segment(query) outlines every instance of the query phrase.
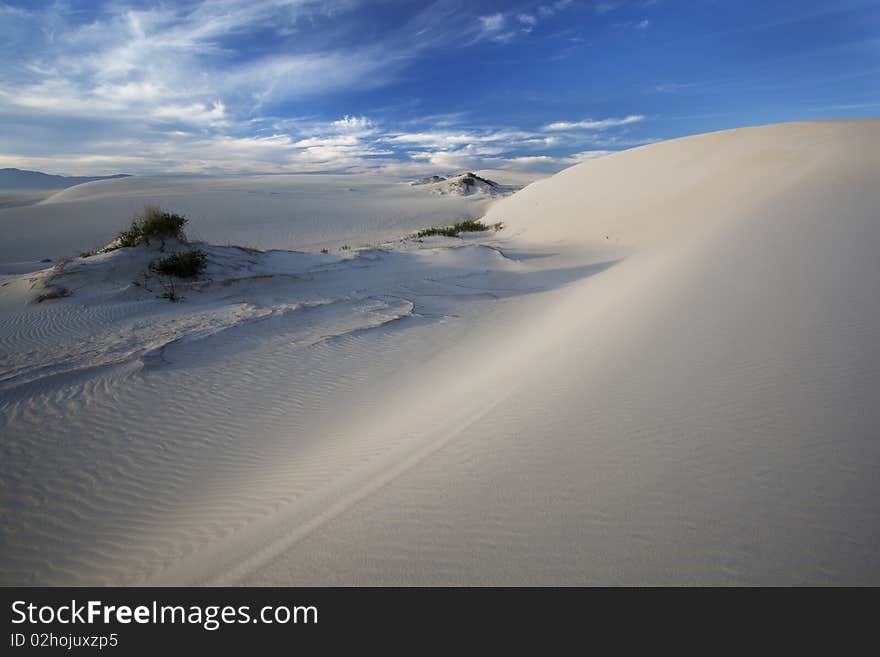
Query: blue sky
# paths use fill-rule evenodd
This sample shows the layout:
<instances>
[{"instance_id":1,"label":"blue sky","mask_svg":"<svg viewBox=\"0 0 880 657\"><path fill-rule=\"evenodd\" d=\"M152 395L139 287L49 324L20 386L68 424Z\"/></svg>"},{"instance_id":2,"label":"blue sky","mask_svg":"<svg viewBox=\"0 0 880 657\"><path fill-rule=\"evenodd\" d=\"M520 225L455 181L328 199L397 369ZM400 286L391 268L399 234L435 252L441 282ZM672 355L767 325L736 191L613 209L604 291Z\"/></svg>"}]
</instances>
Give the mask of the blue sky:
<instances>
[{"instance_id":1,"label":"blue sky","mask_svg":"<svg viewBox=\"0 0 880 657\"><path fill-rule=\"evenodd\" d=\"M80 1L0 0L0 165L67 174L376 171L402 176L483 168L553 171L604 153L684 135L739 126L807 119L880 115L880 4L877 0L622 0L466 1L328 0Z\"/></svg>"}]
</instances>

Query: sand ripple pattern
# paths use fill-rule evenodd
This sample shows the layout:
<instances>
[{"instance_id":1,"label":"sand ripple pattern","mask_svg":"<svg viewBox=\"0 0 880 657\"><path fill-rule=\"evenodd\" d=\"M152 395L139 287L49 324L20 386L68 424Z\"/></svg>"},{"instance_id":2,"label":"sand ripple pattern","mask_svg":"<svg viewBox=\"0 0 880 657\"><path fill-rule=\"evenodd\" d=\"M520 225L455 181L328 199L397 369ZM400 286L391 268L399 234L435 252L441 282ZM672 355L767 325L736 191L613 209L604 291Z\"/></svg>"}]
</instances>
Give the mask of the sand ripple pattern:
<instances>
[{"instance_id":1,"label":"sand ripple pattern","mask_svg":"<svg viewBox=\"0 0 880 657\"><path fill-rule=\"evenodd\" d=\"M420 437L363 435L353 418L387 409L384 402L401 391L401 378L411 364L432 356L449 337L466 330L458 314L487 311L495 299L521 291L522 280L503 278L475 286L472 274L485 275L487 261L507 268L511 263L493 251L477 248L434 258L431 267L409 257L400 263L382 253L368 254L300 276L269 276L222 287L222 295L179 304L154 299L120 300L117 294L104 303L77 304L75 297L53 304L32 305L2 320L0 483L3 517L0 539L0 582L7 584L133 584L161 580L168 569L230 538L260 520L317 495Z\"/></svg>"}]
</instances>

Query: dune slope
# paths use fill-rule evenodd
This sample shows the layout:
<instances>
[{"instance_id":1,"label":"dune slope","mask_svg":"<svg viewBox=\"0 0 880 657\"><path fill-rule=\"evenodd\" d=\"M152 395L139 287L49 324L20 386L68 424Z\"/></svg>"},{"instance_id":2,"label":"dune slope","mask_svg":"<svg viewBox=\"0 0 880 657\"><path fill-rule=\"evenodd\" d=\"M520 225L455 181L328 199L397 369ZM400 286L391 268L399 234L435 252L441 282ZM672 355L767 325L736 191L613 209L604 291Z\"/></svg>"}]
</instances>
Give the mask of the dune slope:
<instances>
[{"instance_id":1,"label":"dune slope","mask_svg":"<svg viewBox=\"0 0 880 657\"><path fill-rule=\"evenodd\" d=\"M514 324L501 325L493 348L503 362L471 361L468 373L495 368L496 377L484 388L492 406L439 451L375 495L254 573L248 581L410 583L762 584L877 583L880 576L878 495L880 355L875 343L880 331L880 216L880 160L880 121L780 125L707 135L652 146L580 165L532 186L491 208L487 221L502 220L525 241L562 246L621 238L635 253L617 266L550 294Z\"/></svg>"}]
</instances>

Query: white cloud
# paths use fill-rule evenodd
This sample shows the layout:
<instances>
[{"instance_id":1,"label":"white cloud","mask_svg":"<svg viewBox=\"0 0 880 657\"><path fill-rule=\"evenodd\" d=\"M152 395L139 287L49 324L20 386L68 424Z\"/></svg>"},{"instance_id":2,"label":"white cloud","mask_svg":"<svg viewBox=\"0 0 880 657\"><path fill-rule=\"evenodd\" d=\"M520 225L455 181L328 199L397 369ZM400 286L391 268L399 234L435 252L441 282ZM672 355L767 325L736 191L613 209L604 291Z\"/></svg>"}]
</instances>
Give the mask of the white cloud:
<instances>
[{"instance_id":1,"label":"white cloud","mask_svg":"<svg viewBox=\"0 0 880 657\"><path fill-rule=\"evenodd\" d=\"M547 124L543 129L549 131L586 130L600 131L615 127L623 126L639 122L644 121L645 117L641 115L630 115L623 118L609 118L598 120L586 120L575 122L567 122L563 121Z\"/></svg>"},{"instance_id":2,"label":"white cloud","mask_svg":"<svg viewBox=\"0 0 880 657\"><path fill-rule=\"evenodd\" d=\"M383 139L387 144L411 146L406 152L412 162L382 166L384 170L397 173L450 173L467 169L495 168L542 172L551 172L608 152L595 150L583 151L572 156L553 156L545 154L547 148L558 148L560 141L556 136L521 130L469 131L434 131L389 134ZM587 144L590 140L571 138L565 141L570 144Z\"/></svg>"},{"instance_id":3,"label":"white cloud","mask_svg":"<svg viewBox=\"0 0 880 657\"><path fill-rule=\"evenodd\" d=\"M384 138L386 142L420 146L426 149L451 149L490 144L504 144L511 148L537 144L546 145L548 140L542 135L526 131L503 130L481 132L467 131L428 131L408 133L398 133L390 135Z\"/></svg>"},{"instance_id":4,"label":"white cloud","mask_svg":"<svg viewBox=\"0 0 880 657\"><path fill-rule=\"evenodd\" d=\"M596 151L587 151L566 157L556 157L544 155L530 156L522 156L498 159L491 165L496 168L530 172L539 172L552 173L585 161L599 158L612 153L614 151Z\"/></svg>"},{"instance_id":5,"label":"white cloud","mask_svg":"<svg viewBox=\"0 0 880 657\"><path fill-rule=\"evenodd\" d=\"M521 26L521 30L526 33L532 32L538 22L537 18L533 15L525 13L520 13L516 17Z\"/></svg>"},{"instance_id":6,"label":"white cloud","mask_svg":"<svg viewBox=\"0 0 880 657\"><path fill-rule=\"evenodd\" d=\"M506 17L501 12L496 14L487 16L479 16L478 19L481 25L482 30L487 33L497 33L506 25Z\"/></svg>"},{"instance_id":7,"label":"white cloud","mask_svg":"<svg viewBox=\"0 0 880 657\"><path fill-rule=\"evenodd\" d=\"M352 171L421 167L424 171L501 166L563 166L577 158L563 153L595 145L587 137L565 134L565 139L540 131L461 127L462 115L440 115L390 126L356 112L334 118L289 116L291 107L307 106L306 96L335 91L370 88L386 83L427 48L462 46L481 40L503 43L526 32L572 4L566 0L546 4L527 12L479 16L446 10L434 2L400 28L377 41L344 49L342 40L324 38L309 26L329 20L358 5L369 6L365 0L195 0L185 3L144 3L132 8L122 0L108 2L87 22L61 2L37 9L10 12L0 0L0 34L21 33L14 46L15 58L0 69L0 161L19 166L77 173ZM254 32L296 36L290 48L255 49L244 54L238 44L252 39ZM570 129L604 130L613 119L568 125Z\"/></svg>"},{"instance_id":8,"label":"white cloud","mask_svg":"<svg viewBox=\"0 0 880 657\"><path fill-rule=\"evenodd\" d=\"M540 5L533 11L508 15L500 12L495 14L478 17L478 34L475 41L488 40L505 43L513 39L519 34L529 34L535 30L541 20L547 19L567 9L573 4L572 0L558 0L555 2L544 5Z\"/></svg>"},{"instance_id":9,"label":"white cloud","mask_svg":"<svg viewBox=\"0 0 880 657\"><path fill-rule=\"evenodd\" d=\"M238 173L347 171L381 171L396 175L422 175L434 173L452 173L470 169L493 168L551 172L603 154L608 151L585 150L572 155L551 156L543 152L556 138L515 130L448 132L389 133L373 120L359 122L371 126L371 134L346 132L340 121L305 126L298 136L277 132L259 136L214 135L184 130L168 130L147 140L122 136L92 143L93 150L72 156L45 155L22 158L9 153L0 153L0 165L79 174L137 171L143 173L210 173L215 172ZM568 139L573 144L582 142Z\"/></svg>"},{"instance_id":10,"label":"white cloud","mask_svg":"<svg viewBox=\"0 0 880 657\"><path fill-rule=\"evenodd\" d=\"M554 15L566 9L572 5L572 0L558 0L550 4L539 6L537 11L539 15L546 18Z\"/></svg>"},{"instance_id":11,"label":"white cloud","mask_svg":"<svg viewBox=\"0 0 880 657\"><path fill-rule=\"evenodd\" d=\"M675 93L675 92L694 87L694 84L678 83L663 83L655 85L654 90L660 93Z\"/></svg>"},{"instance_id":12,"label":"white cloud","mask_svg":"<svg viewBox=\"0 0 880 657\"><path fill-rule=\"evenodd\" d=\"M523 167L538 165L545 166L549 164L567 166L585 161L599 158L610 154L615 151L601 150L590 150L580 152L568 157L553 157L544 155L532 156L520 156L506 159L505 161L509 163L514 163Z\"/></svg>"},{"instance_id":13,"label":"white cloud","mask_svg":"<svg viewBox=\"0 0 880 657\"><path fill-rule=\"evenodd\" d=\"M0 14L8 16L25 17L29 15L28 11L22 8L13 7L3 2L0 2Z\"/></svg>"},{"instance_id":14,"label":"white cloud","mask_svg":"<svg viewBox=\"0 0 880 657\"><path fill-rule=\"evenodd\" d=\"M364 116L353 116L345 115L344 117L333 122L333 126L341 130L350 131L362 131L367 130L373 127L373 122Z\"/></svg>"},{"instance_id":15,"label":"white cloud","mask_svg":"<svg viewBox=\"0 0 880 657\"><path fill-rule=\"evenodd\" d=\"M529 34L535 30L541 20L547 19L567 9L573 4L572 0L558 0L550 4L540 5L533 11L517 13L514 20L519 24L519 32ZM490 18L489 24L483 23L483 36L492 37L493 33L495 41L506 41L512 39L516 34L514 30L503 31L507 24L507 19L502 13L487 17L481 17L481 20Z\"/></svg>"},{"instance_id":16,"label":"white cloud","mask_svg":"<svg viewBox=\"0 0 880 657\"><path fill-rule=\"evenodd\" d=\"M185 106L160 106L153 110L153 116L162 119L169 119L184 122L217 126L225 125L225 105L217 99L210 109L203 103L195 103Z\"/></svg>"},{"instance_id":17,"label":"white cloud","mask_svg":"<svg viewBox=\"0 0 880 657\"><path fill-rule=\"evenodd\" d=\"M221 41L245 30L287 28L312 15L350 6L351 0L322 3L312 0L256 0L247 3L219 0L194 4L172 4L141 11L112 4L91 23L69 25L67 15L55 6L44 15L34 16L31 29L47 40L34 46L29 61L26 57L21 66L29 75L15 79L9 66L0 76L0 91L12 105L66 114L127 113L134 121L157 114L165 118L175 113L168 108L189 108L179 113L185 118L191 115L217 120L215 100L222 99L225 117L247 114L263 104L341 88L368 87L383 83L401 56L372 45L361 52L326 49L292 54L285 52L234 61ZM196 110L200 104L208 108L203 112Z\"/></svg>"},{"instance_id":18,"label":"white cloud","mask_svg":"<svg viewBox=\"0 0 880 657\"><path fill-rule=\"evenodd\" d=\"M508 23L507 15L501 13L490 15L477 17L479 25L479 33L476 40L487 39L497 42L504 43L509 41L516 35L515 31L507 29Z\"/></svg>"},{"instance_id":19,"label":"white cloud","mask_svg":"<svg viewBox=\"0 0 880 657\"><path fill-rule=\"evenodd\" d=\"M595 10L598 14L602 15L610 12L618 8L618 3L614 2L600 2L595 6Z\"/></svg>"},{"instance_id":20,"label":"white cloud","mask_svg":"<svg viewBox=\"0 0 880 657\"><path fill-rule=\"evenodd\" d=\"M579 162L600 158L610 154L615 151L603 150L589 150L577 153L572 156L573 159Z\"/></svg>"},{"instance_id":21,"label":"white cloud","mask_svg":"<svg viewBox=\"0 0 880 657\"><path fill-rule=\"evenodd\" d=\"M339 135L326 137L316 136L307 138L296 141L293 145L299 148L324 147L341 147L356 146L361 143L359 138L351 135Z\"/></svg>"}]
</instances>

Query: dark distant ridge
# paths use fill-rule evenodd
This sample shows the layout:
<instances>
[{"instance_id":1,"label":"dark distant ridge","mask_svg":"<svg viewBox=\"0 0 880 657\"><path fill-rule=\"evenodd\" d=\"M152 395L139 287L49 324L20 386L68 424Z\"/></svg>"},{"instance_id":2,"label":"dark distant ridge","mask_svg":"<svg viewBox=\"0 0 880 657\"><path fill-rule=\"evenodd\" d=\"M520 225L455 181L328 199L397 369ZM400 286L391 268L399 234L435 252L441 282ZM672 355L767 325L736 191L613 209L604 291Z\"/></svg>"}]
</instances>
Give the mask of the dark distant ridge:
<instances>
[{"instance_id":1,"label":"dark distant ridge","mask_svg":"<svg viewBox=\"0 0 880 657\"><path fill-rule=\"evenodd\" d=\"M130 174L119 174L108 176L100 176L84 177L53 175L35 171L22 170L15 168L2 168L0 172L0 191L24 191L64 189L76 185L93 181L128 177Z\"/></svg>"}]
</instances>

